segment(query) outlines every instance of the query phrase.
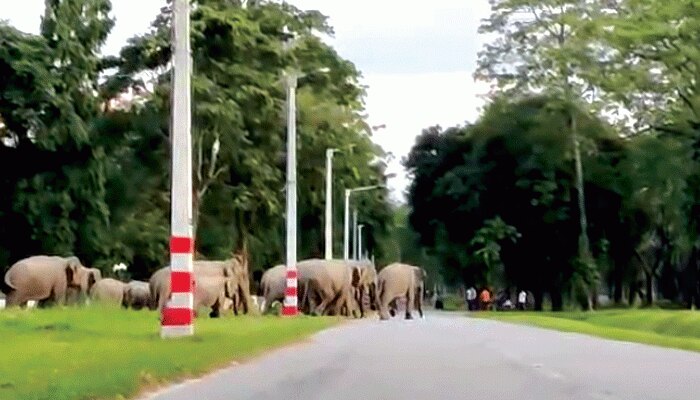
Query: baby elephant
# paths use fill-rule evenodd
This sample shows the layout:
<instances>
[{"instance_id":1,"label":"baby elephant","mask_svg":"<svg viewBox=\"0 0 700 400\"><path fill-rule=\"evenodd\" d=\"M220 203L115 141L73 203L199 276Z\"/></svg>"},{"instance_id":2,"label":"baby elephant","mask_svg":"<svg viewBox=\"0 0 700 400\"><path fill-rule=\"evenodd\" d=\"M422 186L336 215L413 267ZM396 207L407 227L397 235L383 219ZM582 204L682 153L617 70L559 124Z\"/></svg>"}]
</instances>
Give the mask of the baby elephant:
<instances>
[{"instance_id":1,"label":"baby elephant","mask_svg":"<svg viewBox=\"0 0 700 400\"><path fill-rule=\"evenodd\" d=\"M149 284L146 282L133 280L124 286L123 306L137 310L147 307L152 308Z\"/></svg>"},{"instance_id":2,"label":"baby elephant","mask_svg":"<svg viewBox=\"0 0 700 400\"><path fill-rule=\"evenodd\" d=\"M213 318L219 317L222 310L226 310L227 304L230 306L235 299L235 283L233 278L218 276L201 276L196 278L194 294L194 303L195 317L198 309L204 308L211 309L209 316Z\"/></svg>"}]
</instances>

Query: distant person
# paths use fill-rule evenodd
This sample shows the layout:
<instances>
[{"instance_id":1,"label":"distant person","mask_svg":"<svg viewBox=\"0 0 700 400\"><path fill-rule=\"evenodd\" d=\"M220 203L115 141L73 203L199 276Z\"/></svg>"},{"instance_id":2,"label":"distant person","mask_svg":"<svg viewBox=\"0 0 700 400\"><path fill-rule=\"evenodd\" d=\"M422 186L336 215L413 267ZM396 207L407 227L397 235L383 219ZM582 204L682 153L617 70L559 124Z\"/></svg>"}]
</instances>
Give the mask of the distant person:
<instances>
[{"instance_id":1,"label":"distant person","mask_svg":"<svg viewBox=\"0 0 700 400\"><path fill-rule=\"evenodd\" d=\"M514 307L512 301L511 302L510 298L505 298L507 299L503 302L502 307L505 310L510 310L514 309Z\"/></svg>"},{"instance_id":2,"label":"distant person","mask_svg":"<svg viewBox=\"0 0 700 400\"><path fill-rule=\"evenodd\" d=\"M443 310L444 308L444 303L441 294L439 290L436 290L435 293L435 303L434 308L437 310Z\"/></svg>"},{"instance_id":3,"label":"distant person","mask_svg":"<svg viewBox=\"0 0 700 400\"><path fill-rule=\"evenodd\" d=\"M476 301L477 297L477 293L475 288L474 287L470 287L467 291L466 293L466 297L468 309L469 311L473 311L476 310L477 306Z\"/></svg>"},{"instance_id":4,"label":"distant person","mask_svg":"<svg viewBox=\"0 0 700 400\"><path fill-rule=\"evenodd\" d=\"M486 287L481 291L480 296L481 310L488 310L491 302L491 296L489 291Z\"/></svg>"},{"instance_id":5,"label":"distant person","mask_svg":"<svg viewBox=\"0 0 700 400\"><path fill-rule=\"evenodd\" d=\"M524 311L526 308L527 293L523 290L521 290L518 295L518 310Z\"/></svg>"}]
</instances>

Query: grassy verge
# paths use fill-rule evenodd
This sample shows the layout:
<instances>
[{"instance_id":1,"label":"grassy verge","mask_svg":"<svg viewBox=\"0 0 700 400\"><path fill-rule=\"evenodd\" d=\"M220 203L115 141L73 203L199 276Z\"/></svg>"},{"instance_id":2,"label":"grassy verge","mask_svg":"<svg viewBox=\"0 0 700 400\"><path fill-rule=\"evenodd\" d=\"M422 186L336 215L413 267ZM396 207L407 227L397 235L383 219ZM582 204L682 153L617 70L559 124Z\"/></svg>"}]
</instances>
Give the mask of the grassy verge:
<instances>
[{"instance_id":1,"label":"grassy verge","mask_svg":"<svg viewBox=\"0 0 700 400\"><path fill-rule=\"evenodd\" d=\"M199 375L239 359L256 355L267 349L297 341L336 323L339 319L303 317L289 319L274 317L226 317L218 319L200 318L196 321L195 336L176 340L160 340L158 316L156 312L97 309L91 307L84 309L69 309L0 311L0 399L55 400L72 399L116 399L133 397L140 389L178 378Z\"/></svg>"},{"instance_id":2,"label":"grassy verge","mask_svg":"<svg viewBox=\"0 0 700 400\"><path fill-rule=\"evenodd\" d=\"M474 313L477 317L501 320L506 322L521 323L563 331L580 333L612 339L694 351L700 352L700 312L692 311L650 310L619 310L599 311L588 313L581 312L569 313L500 312Z\"/></svg>"}]
</instances>

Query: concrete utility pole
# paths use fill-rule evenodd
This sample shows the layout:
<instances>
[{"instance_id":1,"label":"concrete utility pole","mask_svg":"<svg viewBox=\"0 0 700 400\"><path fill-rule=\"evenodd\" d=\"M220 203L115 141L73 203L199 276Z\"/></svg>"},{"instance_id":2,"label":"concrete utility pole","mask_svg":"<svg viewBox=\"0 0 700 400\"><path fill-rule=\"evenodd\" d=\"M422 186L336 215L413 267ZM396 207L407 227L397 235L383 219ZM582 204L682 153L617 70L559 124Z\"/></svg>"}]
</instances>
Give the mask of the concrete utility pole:
<instances>
[{"instance_id":1,"label":"concrete utility pole","mask_svg":"<svg viewBox=\"0 0 700 400\"><path fill-rule=\"evenodd\" d=\"M297 76L295 71L285 71L286 85L287 125L287 145L286 218L286 288L282 314L286 316L294 316L298 314L297 295L297 271L296 267L297 257L297 192L296 169L296 96ZM292 44L291 38L285 42L285 47L288 51Z\"/></svg>"},{"instance_id":2,"label":"concrete utility pole","mask_svg":"<svg viewBox=\"0 0 700 400\"><path fill-rule=\"evenodd\" d=\"M357 246L358 240L358 212L356 208L354 208L353 211L353 242L352 240L353 246L353 259L356 260L358 259L358 250Z\"/></svg>"},{"instance_id":3,"label":"concrete utility pole","mask_svg":"<svg viewBox=\"0 0 700 400\"><path fill-rule=\"evenodd\" d=\"M326 150L326 184L325 219L325 260L332 260L333 243L332 232L333 225L332 224L332 178L333 173L332 166L333 154L339 150L330 148Z\"/></svg>"},{"instance_id":4,"label":"concrete utility pole","mask_svg":"<svg viewBox=\"0 0 700 400\"><path fill-rule=\"evenodd\" d=\"M358 260L362 259L362 233L364 226L364 224L359 224L358 227L358 239L356 249L357 247L357 251L358 257L357 255L356 260Z\"/></svg>"},{"instance_id":5,"label":"concrete utility pole","mask_svg":"<svg viewBox=\"0 0 700 400\"><path fill-rule=\"evenodd\" d=\"M350 189L345 189L345 199L344 222L344 260L348 262L350 254L349 241L349 203L351 194L357 192L371 190L386 187L383 185L373 185L371 186L367 186Z\"/></svg>"},{"instance_id":6,"label":"concrete utility pole","mask_svg":"<svg viewBox=\"0 0 700 400\"><path fill-rule=\"evenodd\" d=\"M192 151L191 124L191 68L189 14L189 0L174 0L173 33L174 42L173 61L174 69L171 119L172 139L171 210L170 264L171 298L162 311L161 322L161 338L178 337L194 335L193 314L193 257L194 243L192 227Z\"/></svg>"}]
</instances>

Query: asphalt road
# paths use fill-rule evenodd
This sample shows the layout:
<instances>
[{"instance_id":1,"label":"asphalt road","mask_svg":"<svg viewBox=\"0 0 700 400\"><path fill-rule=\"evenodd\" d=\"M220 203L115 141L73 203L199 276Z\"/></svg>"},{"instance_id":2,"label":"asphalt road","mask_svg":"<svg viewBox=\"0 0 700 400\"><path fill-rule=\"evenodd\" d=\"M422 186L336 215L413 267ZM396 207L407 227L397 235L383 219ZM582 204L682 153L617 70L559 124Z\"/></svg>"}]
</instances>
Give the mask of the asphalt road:
<instances>
[{"instance_id":1,"label":"asphalt road","mask_svg":"<svg viewBox=\"0 0 700 400\"><path fill-rule=\"evenodd\" d=\"M700 354L599 339L585 336L430 312L423 320L359 321L322 332L306 343L279 350L245 364L228 368L199 380L178 385L144 398L156 400L253 400L348 400L491 399L500 400L631 399L696 400L700 398Z\"/></svg>"}]
</instances>

